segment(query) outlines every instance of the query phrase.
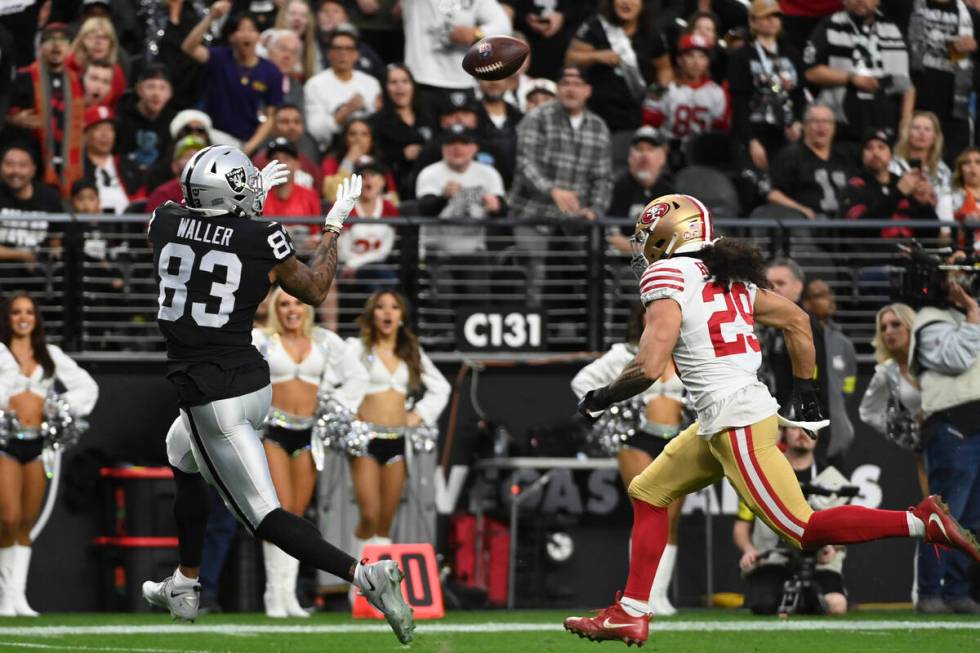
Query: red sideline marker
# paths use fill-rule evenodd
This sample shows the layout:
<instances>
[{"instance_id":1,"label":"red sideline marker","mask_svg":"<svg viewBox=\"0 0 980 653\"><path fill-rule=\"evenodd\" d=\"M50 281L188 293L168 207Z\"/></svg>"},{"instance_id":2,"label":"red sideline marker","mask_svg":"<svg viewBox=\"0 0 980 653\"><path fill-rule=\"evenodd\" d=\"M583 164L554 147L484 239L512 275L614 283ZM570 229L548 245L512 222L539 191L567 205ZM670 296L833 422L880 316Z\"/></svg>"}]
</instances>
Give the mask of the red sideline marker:
<instances>
[{"instance_id":1,"label":"red sideline marker","mask_svg":"<svg viewBox=\"0 0 980 653\"><path fill-rule=\"evenodd\" d=\"M427 543L412 544L370 545L365 547L361 557L369 562L375 562L385 559L394 559L405 574L402 586L403 597L414 610L415 619L439 619L445 615L437 564L432 545ZM383 619L381 613L371 606L363 596L358 592L352 608L352 617L357 618L368 618Z\"/></svg>"}]
</instances>

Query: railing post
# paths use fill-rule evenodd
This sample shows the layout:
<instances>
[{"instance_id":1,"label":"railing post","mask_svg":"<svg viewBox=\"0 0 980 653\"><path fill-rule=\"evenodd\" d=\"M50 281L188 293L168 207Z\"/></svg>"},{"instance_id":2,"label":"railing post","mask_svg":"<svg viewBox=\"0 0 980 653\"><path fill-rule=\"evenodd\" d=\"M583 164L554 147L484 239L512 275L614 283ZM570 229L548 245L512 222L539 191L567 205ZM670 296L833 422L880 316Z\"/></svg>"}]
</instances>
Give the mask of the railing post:
<instances>
[{"instance_id":1,"label":"railing post","mask_svg":"<svg viewBox=\"0 0 980 653\"><path fill-rule=\"evenodd\" d=\"M598 221L592 221L588 228L588 268L587 301L588 311L587 315L589 351L603 351L604 321L604 277L605 249L603 236L604 228Z\"/></svg>"},{"instance_id":2,"label":"railing post","mask_svg":"<svg viewBox=\"0 0 980 653\"><path fill-rule=\"evenodd\" d=\"M419 224L412 219L408 218L406 223L399 227L399 241L400 277L404 293L410 300L410 324L418 324L419 314L418 300L420 287L419 278Z\"/></svg>"},{"instance_id":3,"label":"railing post","mask_svg":"<svg viewBox=\"0 0 980 653\"><path fill-rule=\"evenodd\" d=\"M62 347L69 351L81 351L82 335L82 320L83 260L84 233L83 225L75 219L75 215L70 215L71 220L65 223L62 251L63 277L63 320Z\"/></svg>"}]
</instances>

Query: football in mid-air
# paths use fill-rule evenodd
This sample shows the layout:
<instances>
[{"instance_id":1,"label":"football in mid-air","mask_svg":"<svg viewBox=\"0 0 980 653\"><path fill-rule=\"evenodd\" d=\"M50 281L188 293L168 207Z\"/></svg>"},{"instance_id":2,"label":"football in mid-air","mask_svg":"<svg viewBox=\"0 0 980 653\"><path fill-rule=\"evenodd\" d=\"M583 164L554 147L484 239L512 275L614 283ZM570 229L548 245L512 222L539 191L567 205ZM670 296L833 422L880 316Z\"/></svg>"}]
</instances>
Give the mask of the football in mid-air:
<instances>
[{"instance_id":1,"label":"football in mid-air","mask_svg":"<svg viewBox=\"0 0 980 653\"><path fill-rule=\"evenodd\" d=\"M517 39L506 36L491 36L482 39L471 46L464 57L462 64L463 69L472 76L484 80L500 80L514 75L526 59L530 51L525 43Z\"/></svg>"}]
</instances>

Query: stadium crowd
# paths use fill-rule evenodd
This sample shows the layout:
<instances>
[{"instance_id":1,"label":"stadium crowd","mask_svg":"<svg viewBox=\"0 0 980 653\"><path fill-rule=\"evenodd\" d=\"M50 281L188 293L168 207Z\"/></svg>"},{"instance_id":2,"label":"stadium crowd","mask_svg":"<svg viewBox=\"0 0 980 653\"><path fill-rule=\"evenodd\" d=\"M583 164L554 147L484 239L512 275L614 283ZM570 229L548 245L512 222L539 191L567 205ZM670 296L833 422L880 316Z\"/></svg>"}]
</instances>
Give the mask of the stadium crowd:
<instances>
[{"instance_id":1,"label":"stadium crowd","mask_svg":"<svg viewBox=\"0 0 980 653\"><path fill-rule=\"evenodd\" d=\"M143 213L183 196L178 175L193 154L210 144L238 145L260 167L275 158L289 166L290 180L270 193L264 215L282 218L320 215L335 199L338 186L354 172L364 177L364 192L351 215L379 219L399 215L467 218L483 224L426 226L418 242L441 284L460 257L471 262L485 252L488 223L498 217L553 222L512 228L516 247L528 256L528 304L539 304L545 270L537 258L576 222L631 216L654 197L674 191L696 195L720 217L934 220L935 229L881 228L880 237L936 236L970 252L980 250L980 143L975 127L980 0L466 0L245 0L138 2L115 0L50 1L0 9L0 48L0 260L6 264L0 290L23 288L39 263L40 248L58 249L44 213ZM976 406L980 393L958 393L952 406L941 399L962 375L978 390L977 304L966 296L956 298L966 320L937 314L921 324L939 331L921 341L917 359L909 352L916 316L902 304L882 308L875 326L877 369L861 418L899 441L911 427L942 431L925 446L924 491L960 494L957 517L975 526L980 500L975 432L970 456L956 455L958 419ZM819 460L841 461L855 435L845 407L855 388L855 348L836 325L833 289L788 259L772 261L768 275L777 292L806 308L816 336L822 400L833 429ZM370 293L397 281L379 264L392 254L394 229L362 222L347 228L340 242L341 278L354 279ZM505 81L475 81L459 67L466 48L486 35L511 34L528 42L532 54L519 74ZM980 612L967 594L963 564L937 564L925 551L918 557L921 610ZM791 371L781 334L761 332L766 378L780 404L787 405ZM116 267L126 254L118 243L90 237L83 250L118 290L124 286ZM300 250L317 237L305 224L289 228ZM949 335L958 328L959 353L929 351ZM606 235L611 249L628 253L627 235L613 228ZM385 526L361 523L358 539L388 535ZM748 568L753 547L747 531L738 536ZM893 405L906 421L881 420ZM951 488L954 472L966 480Z\"/></svg>"}]
</instances>

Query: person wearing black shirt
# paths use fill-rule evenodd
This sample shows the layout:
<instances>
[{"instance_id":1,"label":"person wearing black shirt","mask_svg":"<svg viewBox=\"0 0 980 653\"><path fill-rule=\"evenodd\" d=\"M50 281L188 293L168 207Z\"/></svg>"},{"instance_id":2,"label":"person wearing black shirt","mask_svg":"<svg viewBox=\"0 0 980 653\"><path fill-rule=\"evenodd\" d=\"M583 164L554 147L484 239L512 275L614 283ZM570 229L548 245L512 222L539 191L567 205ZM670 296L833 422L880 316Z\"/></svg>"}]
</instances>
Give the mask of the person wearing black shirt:
<instances>
[{"instance_id":1,"label":"person wearing black shirt","mask_svg":"<svg viewBox=\"0 0 980 653\"><path fill-rule=\"evenodd\" d=\"M533 54L527 74L534 78L556 79L560 72L568 45L576 29L588 15L594 3L571 0L501 0L501 3L512 17L513 28L524 35Z\"/></svg>"},{"instance_id":2,"label":"person wearing black shirt","mask_svg":"<svg viewBox=\"0 0 980 653\"><path fill-rule=\"evenodd\" d=\"M392 64L387 67L383 88L383 103L381 109L372 116L371 120L376 142L383 161L390 167L398 184L397 192L402 200L414 198L414 180L412 174L424 145L431 139L435 131L435 122L428 108L422 104L413 75L404 64Z\"/></svg>"},{"instance_id":3,"label":"person wearing black shirt","mask_svg":"<svg viewBox=\"0 0 980 653\"><path fill-rule=\"evenodd\" d=\"M516 159L517 137L516 127L523 115L518 108L503 100L509 84L507 80L487 81L480 80L479 86L482 97L477 114L477 133L480 140L493 146L499 156L494 165L503 178L505 187L509 187L513 176Z\"/></svg>"},{"instance_id":4,"label":"person wearing black shirt","mask_svg":"<svg viewBox=\"0 0 980 653\"><path fill-rule=\"evenodd\" d=\"M832 110L825 105L813 104L805 112L802 142L794 143L787 146L778 154L772 167L772 189L768 195L768 202L797 210L810 220L819 216L836 216L839 207L838 197L854 167L852 162L854 157L843 147L833 145L835 122Z\"/></svg>"},{"instance_id":5,"label":"person wearing black shirt","mask_svg":"<svg viewBox=\"0 0 980 653\"><path fill-rule=\"evenodd\" d=\"M672 74L667 47L662 34L650 27L646 10L641 0L631 0L627 2L603 2L599 13L589 18L579 27L566 53L566 63L587 69L589 82L594 90L587 106L605 121L611 132L632 131L641 125L642 105L649 83L665 85L671 80Z\"/></svg>"},{"instance_id":6,"label":"person wearing black shirt","mask_svg":"<svg viewBox=\"0 0 980 653\"><path fill-rule=\"evenodd\" d=\"M890 131L880 130L871 130L862 141L862 169L859 174L849 179L841 197L840 217L850 220L868 219L873 220L897 220L920 219L938 220L935 208L929 200L928 193L922 196L924 186L917 183L922 173L918 170L910 170L900 177L890 172L889 167L892 156L892 143ZM880 236L884 238L910 238L916 236L936 236L935 229L928 233L917 233L907 227L888 227L859 233L868 237Z\"/></svg>"}]
</instances>

